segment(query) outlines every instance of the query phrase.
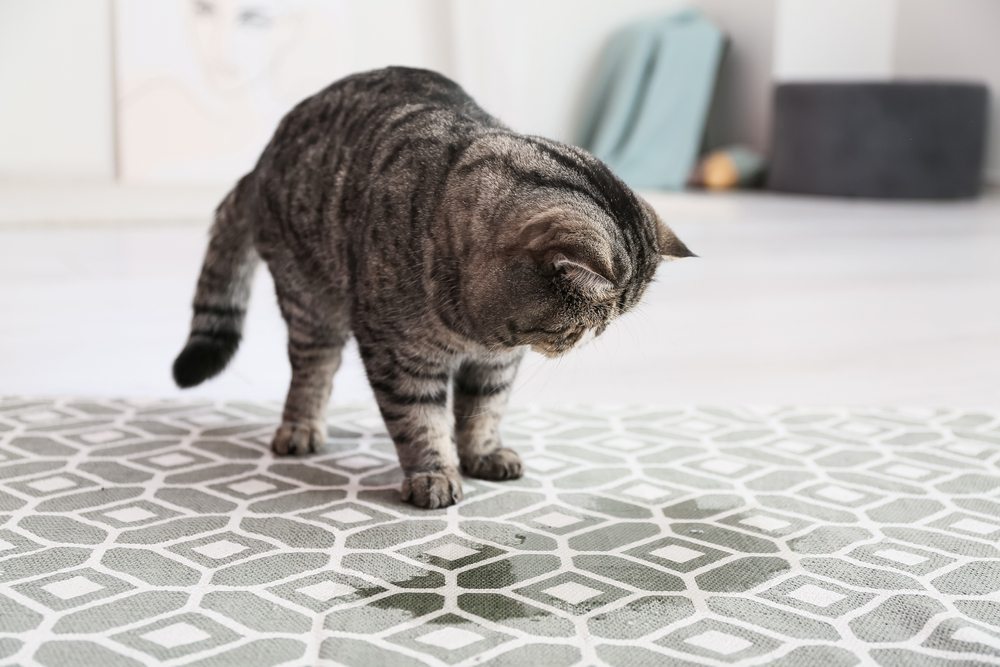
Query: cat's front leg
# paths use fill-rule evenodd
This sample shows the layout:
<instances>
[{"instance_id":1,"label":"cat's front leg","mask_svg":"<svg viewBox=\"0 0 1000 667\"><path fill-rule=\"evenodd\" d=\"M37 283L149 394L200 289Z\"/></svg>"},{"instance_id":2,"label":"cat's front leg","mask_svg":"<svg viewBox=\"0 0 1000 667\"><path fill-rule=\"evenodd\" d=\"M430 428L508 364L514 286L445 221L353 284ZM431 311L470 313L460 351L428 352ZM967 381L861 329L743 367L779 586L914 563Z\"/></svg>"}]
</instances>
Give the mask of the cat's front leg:
<instances>
[{"instance_id":1,"label":"cat's front leg","mask_svg":"<svg viewBox=\"0 0 1000 667\"><path fill-rule=\"evenodd\" d=\"M401 491L402 500L420 507L432 509L450 506L462 499L462 485L447 406L450 368L446 362L434 363L387 346L372 347L362 344L360 349L369 379L388 431L393 440L404 475Z\"/></svg>"},{"instance_id":2,"label":"cat's front leg","mask_svg":"<svg viewBox=\"0 0 1000 667\"><path fill-rule=\"evenodd\" d=\"M462 470L470 476L490 480L518 479L523 473L521 459L515 451L502 446L499 430L500 423L521 357L520 353L486 360L465 360L456 373L454 389L454 404L457 446Z\"/></svg>"}]
</instances>

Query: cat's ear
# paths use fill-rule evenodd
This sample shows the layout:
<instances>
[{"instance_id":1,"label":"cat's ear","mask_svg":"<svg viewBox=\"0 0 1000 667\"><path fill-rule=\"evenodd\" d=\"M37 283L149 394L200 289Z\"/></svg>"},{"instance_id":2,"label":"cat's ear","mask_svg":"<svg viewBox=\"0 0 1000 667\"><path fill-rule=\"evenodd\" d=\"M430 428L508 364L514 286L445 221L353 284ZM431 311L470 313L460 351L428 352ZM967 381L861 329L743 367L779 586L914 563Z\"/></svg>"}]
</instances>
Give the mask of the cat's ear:
<instances>
[{"instance_id":1,"label":"cat's ear","mask_svg":"<svg viewBox=\"0 0 1000 667\"><path fill-rule=\"evenodd\" d=\"M662 220L650 204L644 200L641 200L647 214L655 226L657 249L662 258L667 261L689 257L697 257L674 233Z\"/></svg>"},{"instance_id":2,"label":"cat's ear","mask_svg":"<svg viewBox=\"0 0 1000 667\"><path fill-rule=\"evenodd\" d=\"M585 260L571 258L558 251L552 258L552 266L557 272L561 272L578 291L596 297L602 296L612 291L614 287L614 283L602 274L601 270Z\"/></svg>"},{"instance_id":3,"label":"cat's ear","mask_svg":"<svg viewBox=\"0 0 1000 667\"><path fill-rule=\"evenodd\" d=\"M592 223L572 212L552 208L526 221L519 230L514 245L515 251L530 255L542 271L548 274L559 273L580 293L595 297L602 297L614 288L610 243Z\"/></svg>"}]
</instances>

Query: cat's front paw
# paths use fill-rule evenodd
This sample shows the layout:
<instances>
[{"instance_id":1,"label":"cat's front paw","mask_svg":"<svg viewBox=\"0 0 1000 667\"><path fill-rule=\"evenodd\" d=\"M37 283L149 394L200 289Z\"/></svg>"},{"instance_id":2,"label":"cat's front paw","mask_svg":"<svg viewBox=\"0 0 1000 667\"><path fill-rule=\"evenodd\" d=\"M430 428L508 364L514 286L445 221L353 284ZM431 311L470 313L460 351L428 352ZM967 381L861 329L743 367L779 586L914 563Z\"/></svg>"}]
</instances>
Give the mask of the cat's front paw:
<instances>
[{"instance_id":1,"label":"cat's front paw","mask_svg":"<svg viewBox=\"0 0 1000 667\"><path fill-rule=\"evenodd\" d=\"M460 477L456 471L450 470L444 470L438 472L416 473L406 476L401 487L401 497L404 502L408 502L418 507L430 509L449 507L462 499L462 487Z\"/></svg>"},{"instance_id":2,"label":"cat's front paw","mask_svg":"<svg viewBox=\"0 0 1000 667\"><path fill-rule=\"evenodd\" d=\"M507 448L501 448L486 454L462 459L462 469L468 475L476 478L495 481L521 478L523 471L523 465L520 457L514 450Z\"/></svg>"},{"instance_id":3,"label":"cat's front paw","mask_svg":"<svg viewBox=\"0 0 1000 667\"><path fill-rule=\"evenodd\" d=\"M293 455L302 455L316 452L323 447L326 437L325 423L319 422L304 423L300 422L284 422L277 430L271 444L272 452L278 456Z\"/></svg>"}]
</instances>

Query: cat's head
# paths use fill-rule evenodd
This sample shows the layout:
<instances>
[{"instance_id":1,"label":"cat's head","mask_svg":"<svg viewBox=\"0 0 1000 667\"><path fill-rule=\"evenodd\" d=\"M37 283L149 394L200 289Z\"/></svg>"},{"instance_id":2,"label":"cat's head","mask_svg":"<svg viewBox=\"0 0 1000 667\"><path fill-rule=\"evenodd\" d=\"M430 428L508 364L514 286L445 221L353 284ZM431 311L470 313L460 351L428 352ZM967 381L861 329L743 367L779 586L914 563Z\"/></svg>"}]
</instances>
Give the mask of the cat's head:
<instances>
[{"instance_id":1,"label":"cat's head","mask_svg":"<svg viewBox=\"0 0 1000 667\"><path fill-rule=\"evenodd\" d=\"M505 212L504 230L494 253L482 256L476 266L466 267L466 304L484 343L506 347L526 345L547 356L555 357L602 333L610 322L636 305L650 283L659 264L665 260L694 256L657 215L653 208L607 171L604 179L583 180L581 189L544 188L526 191L522 201Z\"/></svg>"}]
</instances>

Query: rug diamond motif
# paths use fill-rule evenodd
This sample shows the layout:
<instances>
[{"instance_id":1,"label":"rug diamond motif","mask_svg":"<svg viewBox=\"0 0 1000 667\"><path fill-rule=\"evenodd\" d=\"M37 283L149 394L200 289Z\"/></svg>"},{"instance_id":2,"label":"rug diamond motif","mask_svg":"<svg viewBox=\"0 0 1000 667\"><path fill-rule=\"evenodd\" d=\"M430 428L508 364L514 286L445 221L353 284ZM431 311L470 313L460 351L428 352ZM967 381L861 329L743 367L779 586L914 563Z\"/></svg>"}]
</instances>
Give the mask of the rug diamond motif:
<instances>
[{"instance_id":1,"label":"rug diamond motif","mask_svg":"<svg viewBox=\"0 0 1000 667\"><path fill-rule=\"evenodd\" d=\"M1000 411L805 408L739 409L706 408L516 409L505 423L505 441L525 457L526 478L504 484L467 479L465 502L445 510L422 511L400 503L393 448L374 409L333 406L327 449L309 457L277 460L266 448L280 405L204 401L34 400L0 397L0 514L0 659L6 664L48 664L71 644L82 662L215 665L388 664L474 665L542 663L620 667L635 664L994 664L1000 657Z\"/></svg>"}]
</instances>

